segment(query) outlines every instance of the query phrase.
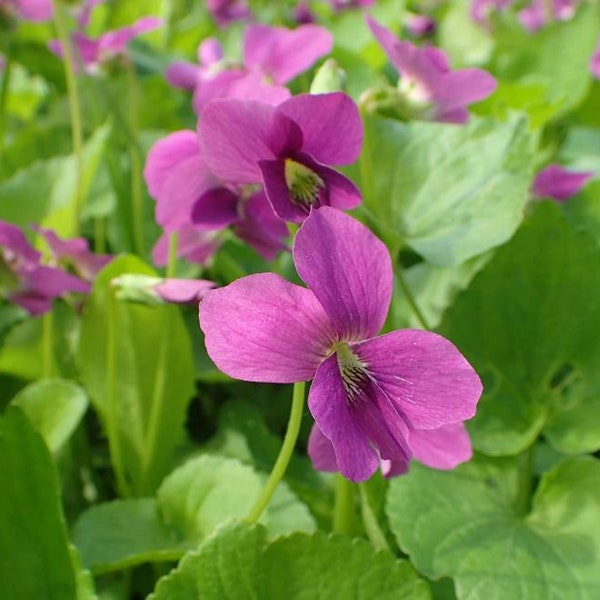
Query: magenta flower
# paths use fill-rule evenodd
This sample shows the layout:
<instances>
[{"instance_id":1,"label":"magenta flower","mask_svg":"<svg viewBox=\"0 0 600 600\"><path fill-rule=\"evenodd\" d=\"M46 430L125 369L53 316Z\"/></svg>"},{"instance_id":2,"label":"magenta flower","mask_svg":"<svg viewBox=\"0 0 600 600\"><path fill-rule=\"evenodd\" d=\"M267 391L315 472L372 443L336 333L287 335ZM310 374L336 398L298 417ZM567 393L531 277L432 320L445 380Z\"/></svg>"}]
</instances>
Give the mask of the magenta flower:
<instances>
[{"instance_id":1,"label":"magenta flower","mask_svg":"<svg viewBox=\"0 0 600 600\"><path fill-rule=\"evenodd\" d=\"M230 226L238 237L247 243L267 260L273 259L278 251L286 248L283 240L289 236L285 222L275 215L262 191L248 192L238 187L227 187L210 172L201 154L196 132L185 130L170 134L157 142L150 151L144 170L144 175L151 195L157 202L156 219L166 232L170 233L187 229L189 234L186 239L198 239L198 253L194 252L194 262L206 261L205 251L216 250L216 239L214 235L208 236L199 232L219 231ZM158 252L160 256L156 264L162 264L162 240ZM192 234L193 229L197 230L199 235ZM205 258L199 261L198 255Z\"/></svg>"},{"instance_id":2,"label":"magenta flower","mask_svg":"<svg viewBox=\"0 0 600 600\"><path fill-rule=\"evenodd\" d=\"M362 123L356 106L349 96L338 92L321 95L298 95L275 107L263 103L235 100L216 100L205 107L199 122L200 139L209 168L224 181L239 184L262 183L275 213L284 220L300 223L308 214L311 207L330 206L341 209L349 209L358 205L361 199L359 190L348 178L328 166L350 164L358 158L362 141Z\"/></svg>"},{"instance_id":3,"label":"magenta flower","mask_svg":"<svg viewBox=\"0 0 600 600\"><path fill-rule=\"evenodd\" d=\"M33 225L31 229L42 235L52 254L53 261L57 264L61 263L65 263L72 268L79 277L89 282L93 281L96 274L114 258L112 255L97 254L90 251L88 243L84 238L76 238L65 240L58 237L55 232L49 229Z\"/></svg>"},{"instance_id":4,"label":"magenta flower","mask_svg":"<svg viewBox=\"0 0 600 600\"><path fill-rule=\"evenodd\" d=\"M534 32L551 22L569 20L574 16L577 4L577 0L531 0L530 4L526 7L519 11L518 16L519 20L529 31Z\"/></svg>"},{"instance_id":5,"label":"magenta flower","mask_svg":"<svg viewBox=\"0 0 600 600\"><path fill-rule=\"evenodd\" d=\"M414 37L418 38L428 36L434 34L437 28L437 23L433 18L427 15L412 13L405 13L403 24L408 33Z\"/></svg>"},{"instance_id":6,"label":"magenta flower","mask_svg":"<svg viewBox=\"0 0 600 600\"><path fill-rule=\"evenodd\" d=\"M366 8L372 6L376 0L329 0L329 3L336 12L340 12L348 9L355 8Z\"/></svg>"},{"instance_id":7,"label":"magenta flower","mask_svg":"<svg viewBox=\"0 0 600 600\"><path fill-rule=\"evenodd\" d=\"M367 22L377 40L400 75L398 86L400 98L407 104L412 116L437 121L459 123L465 123L469 117L467 105L482 100L491 94L496 89L496 80L488 73L480 69L465 69L451 72L446 54L439 49L432 47L419 48L410 42L398 40L393 33L368 17Z\"/></svg>"},{"instance_id":8,"label":"magenta flower","mask_svg":"<svg viewBox=\"0 0 600 600\"><path fill-rule=\"evenodd\" d=\"M501 11L507 9L515 0L472 0L470 7L470 17L477 23L487 27L489 24L491 14L497 11Z\"/></svg>"},{"instance_id":9,"label":"magenta flower","mask_svg":"<svg viewBox=\"0 0 600 600\"><path fill-rule=\"evenodd\" d=\"M187 225L181 227L177 232L178 236L177 257L182 258L193 263L203 265L213 256L221 244L221 240L218 232L208 231L198 231L193 225ZM158 266L164 266L168 264L169 250L169 233L163 233L155 244L152 250L152 255L153 263Z\"/></svg>"},{"instance_id":10,"label":"magenta flower","mask_svg":"<svg viewBox=\"0 0 600 600\"><path fill-rule=\"evenodd\" d=\"M532 187L532 191L535 196L539 198L552 198L559 201L564 201L579 192L580 190L594 174L593 172L580 172L568 171L558 164L551 164L538 173L535 179Z\"/></svg>"},{"instance_id":11,"label":"magenta flower","mask_svg":"<svg viewBox=\"0 0 600 600\"><path fill-rule=\"evenodd\" d=\"M9 15L13 13L19 18L26 21L39 22L47 21L51 19L53 14L53 9L52 0L0 0L0 11L5 10Z\"/></svg>"},{"instance_id":12,"label":"magenta flower","mask_svg":"<svg viewBox=\"0 0 600 600\"><path fill-rule=\"evenodd\" d=\"M251 13L245 0L206 0L206 8L211 14L217 24L221 27L223 27L234 21L239 20L246 19L251 17Z\"/></svg>"},{"instance_id":13,"label":"magenta flower","mask_svg":"<svg viewBox=\"0 0 600 600\"><path fill-rule=\"evenodd\" d=\"M479 378L467 361L449 341L434 333L416 330L398 330L376 337L385 320L391 299L393 276L390 256L385 246L363 225L342 212L325 207L312 211L297 233L293 251L296 270L309 289L287 282L276 274L264 273L244 277L223 288L209 291L200 305L200 321L209 355L221 371L235 378L257 382L290 383L313 379L308 398L308 405L318 428L334 448L337 469L347 478L357 482L369 478L384 460L391 461L394 470L404 469L416 450L410 436L436 436L428 432L461 423L473 416L482 388ZM462 459L465 450L443 446L449 463Z\"/></svg>"},{"instance_id":14,"label":"magenta flower","mask_svg":"<svg viewBox=\"0 0 600 600\"><path fill-rule=\"evenodd\" d=\"M76 277L57 268L41 264L42 255L30 245L22 231L18 227L0 220L0 292L3 297L27 310L31 315L38 315L50 310L54 299L70 292L89 293L90 287L88 283Z\"/></svg>"},{"instance_id":15,"label":"magenta flower","mask_svg":"<svg viewBox=\"0 0 600 600\"><path fill-rule=\"evenodd\" d=\"M183 62L177 62L170 66L166 74L168 81L177 86L189 89L195 77L196 81L193 102L194 109L198 114L208 102L217 98L227 98L250 99L277 105L290 97L290 92L284 85L310 67L332 49L333 39L328 29L312 24L304 25L292 30L284 27L274 27L258 24L250 24L244 31L242 66L231 67L223 57L221 50L213 44L205 49L206 40L199 48L199 66Z\"/></svg>"},{"instance_id":16,"label":"magenta flower","mask_svg":"<svg viewBox=\"0 0 600 600\"><path fill-rule=\"evenodd\" d=\"M600 79L600 40L599 40L595 50L590 60L589 67L592 74L596 79Z\"/></svg>"},{"instance_id":17,"label":"magenta flower","mask_svg":"<svg viewBox=\"0 0 600 600\"><path fill-rule=\"evenodd\" d=\"M139 35L155 29L162 25L162 19L149 16L140 19L132 25L104 33L98 39L93 39L78 31L72 33L72 40L84 68L88 73L96 73L100 65L117 56L125 53L127 45L130 41ZM48 44L49 49L55 54L62 58L64 54L61 42L57 40L51 40Z\"/></svg>"},{"instance_id":18,"label":"magenta flower","mask_svg":"<svg viewBox=\"0 0 600 600\"><path fill-rule=\"evenodd\" d=\"M469 435L463 423L458 423L444 426L437 429L424 430L408 429L408 444L412 452L412 457L421 463L432 468L444 470L450 470L472 458L472 450ZM326 472L335 472L339 471L334 447L328 438L314 425L311 431L308 442L308 454L315 469ZM403 474L408 470L408 463L401 461L393 461L380 459L380 470L385 477L391 477Z\"/></svg>"}]
</instances>

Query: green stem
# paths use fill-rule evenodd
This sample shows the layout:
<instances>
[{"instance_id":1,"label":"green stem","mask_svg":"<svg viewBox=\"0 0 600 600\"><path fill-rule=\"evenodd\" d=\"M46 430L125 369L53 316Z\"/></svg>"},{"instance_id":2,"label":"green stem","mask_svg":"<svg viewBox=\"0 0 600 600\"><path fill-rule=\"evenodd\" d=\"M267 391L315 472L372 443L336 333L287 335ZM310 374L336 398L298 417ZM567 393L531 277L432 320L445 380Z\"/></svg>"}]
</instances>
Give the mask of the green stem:
<instances>
[{"instance_id":1,"label":"green stem","mask_svg":"<svg viewBox=\"0 0 600 600\"><path fill-rule=\"evenodd\" d=\"M173 278L176 276L177 262L178 238L177 231L170 234L169 238L168 259L166 271L166 278Z\"/></svg>"},{"instance_id":2,"label":"green stem","mask_svg":"<svg viewBox=\"0 0 600 600\"><path fill-rule=\"evenodd\" d=\"M305 386L305 382L294 383L291 411L287 428L283 443L278 456L264 488L261 494L246 518L247 523L253 524L257 522L268 505L278 485L285 473L293 453L300 429L304 406Z\"/></svg>"},{"instance_id":3,"label":"green stem","mask_svg":"<svg viewBox=\"0 0 600 600\"><path fill-rule=\"evenodd\" d=\"M2 78L2 84L0 90L0 156L2 156L4 150L6 130L7 114L7 103L13 62L11 58L10 45L9 46L9 51L7 55Z\"/></svg>"},{"instance_id":4,"label":"green stem","mask_svg":"<svg viewBox=\"0 0 600 600\"><path fill-rule=\"evenodd\" d=\"M115 474L118 490L121 497L130 497L131 493L124 474L122 453L119 430L119 422L118 399L116 391L116 351L117 339L116 335L117 327L117 301L113 290L110 286L107 291L108 320L107 327L107 335L105 355L106 381L106 427L110 450L111 460Z\"/></svg>"},{"instance_id":5,"label":"green stem","mask_svg":"<svg viewBox=\"0 0 600 600\"><path fill-rule=\"evenodd\" d=\"M516 506L517 514L521 516L525 516L530 512L533 487L533 449L530 447L521 454L518 462L519 468L518 477L519 479L518 492L516 500Z\"/></svg>"},{"instance_id":6,"label":"green stem","mask_svg":"<svg viewBox=\"0 0 600 600\"><path fill-rule=\"evenodd\" d=\"M333 531L337 533L348 534L352 533L354 518L354 484L340 474L336 475L335 499L333 521Z\"/></svg>"},{"instance_id":7,"label":"green stem","mask_svg":"<svg viewBox=\"0 0 600 600\"><path fill-rule=\"evenodd\" d=\"M43 378L48 378L52 377L53 371L53 314L51 309L42 316L42 374Z\"/></svg>"},{"instance_id":8,"label":"green stem","mask_svg":"<svg viewBox=\"0 0 600 600\"><path fill-rule=\"evenodd\" d=\"M417 304L413 294L405 278L403 268L399 261L396 262L394 271L402 288L404 294L414 313L422 328L426 330L430 329L426 319Z\"/></svg>"},{"instance_id":9,"label":"green stem","mask_svg":"<svg viewBox=\"0 0 600 600\"><path fill-rule=\"evenodd\" d=\"M359 158L359 168L361 184L361 188L363 192L363 196L364 204L368 206L370 202L374 200L373 171L370 150L370 142L367 125L367 116L363 106L359 106L361 119L362 119L364 132L363 137L363 142L361 152Z\"/></svg>"},{"instance_id":10,"label":"green stem","mask_svg":"<svg viewBox=\"0 0 600 600\"><path fill-rule=\"evenodd\" d=\"M136 253L140 256L144 256L145 250L144 234L142 174L141 156L137 145L130 145L131 177L131 185L132 219L134 243ZM139 104L139 92L138 83L135 71L135 67L132 61L127 60L127 70L129 93L129 118L130 128L135 140L139 139L139 122L138 118Z\"/></svg>"},{"instance_id":11,"label":"green stem","mask_svg":"<svg viewBox=\"0 0 600 600\"><path fill-rule=\"evenodd\" d=\"M375 550L391 550L383 532L380 527L376 517L372 509L368 499L368 495L364 484L359 484L360 499L361 505L361 514L364 528L367 536Z\"/></svg>"},{"instance_id":12,"label":"green stem","mask_svg":"<svg viewBox=\"0 0 600 600\"><path fill-rule=\"evenodd\" d=\"M101 254L106 253L106 233L105 222L104 217L96 217L94 220L94 249L96 253Z\"/></svg>"},{"instance_id":13,"label":"green stem","mask_svg":"<svg viewBox=\"0 0 600 600\"><path fill-rule=\"evenodd\" d=\"M63 60L67 89L72 135L72 143L75 160L75 175L76 179L75 200L75 211L74 236L79 236L81 215L83 208L84 195L83 176L83 139L82 114L75 71L75 61L73 47L64 22L60 3L56 0L52 0L55 27L63 50Z\"/></svg>"}]
</instances>

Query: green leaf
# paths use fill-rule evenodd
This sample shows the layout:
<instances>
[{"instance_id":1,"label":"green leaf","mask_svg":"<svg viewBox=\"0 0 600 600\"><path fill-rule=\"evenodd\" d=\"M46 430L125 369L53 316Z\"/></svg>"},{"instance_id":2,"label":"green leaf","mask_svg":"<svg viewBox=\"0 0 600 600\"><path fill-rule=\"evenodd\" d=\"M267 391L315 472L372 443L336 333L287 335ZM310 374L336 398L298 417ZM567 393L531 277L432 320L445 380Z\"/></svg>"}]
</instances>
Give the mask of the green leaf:
<instances>
[{"instance_id":1,"label":"green leaf","mask_svg":"<svg viewBox=\"0 0 600 600\"><path fill-rule=\"evenodd\" d=\"M72 237L75 231L74 211L76 190L76 163L74 155L63 157L57 157L32 163L0 183L0 218L20 226L34 222L53 229L62 237ZM88 194L100 162L111 127L107 124L96 130L85 143L83 151L83 191L84 197Z\"/></svg>"},{"instance_id":2,"label":"green leaf","mask_svg":"<svg viewBox=\"0 0 600 600\"><path fill-rule=\"evenodd\" d=\"M394 247L403 241L432 263L441 267L457 265L506 241L520 224L532 177L533 137L524 118L514 117L503 124L489 119L474 119L465 127L436 123L403 123L388 119L368 118L365 124L365 140L361 162L361 184L366 206L389 246Z\"/></svg>"},{"instance_id":3,"label":"green leaf","mask_svg":"<svg viewBox=\"0 0 600 600\"><path fill-rule=\"evenodd\" d=\"M598 6L594 1L581 2L572 20L551 23L532 34L517 23L498 31L497 46L493 62L492 70L499 78L522 82L543 83L547 88L546 96L549 104L560 103L563 112L572 108L581 102L587 93L591 80L588 64L591 56L594 51L600 31L600 22L597 17ZM557 48L561 48L560 57L557 57Z\"/></svg>"},{"instance_id":4,"label":"green leaf","mask_svg":"<svg viewBox=\"0 0 600 600\"><path fill-rule=\"evenodd\" d=\"M510 598L594 600L600 593L600 572L597 567L597 557L600 550L600 503L597 496L600 462L591 458L579 458L566 460L544 476L535 494L531 511L523 516L521 501L523 490L519 488L519 465L515 459L488 459L481 457L450 472L435 471L415 464L408 475L391 481L387 510L391 527L402 549L408 553L418 570L433 578L448 576L454 577L458 599L504 600Z\"/></svg>"},{"instance_id":5,"label":"green leaf","mask_svg":"<svg viewBox=\"0 0 600 600\"><path fill-rule=\"evenodd\" d=\"M167 524L179 532L180 536L190 540L190 546L194 546L228 520L244 518L250 511L262 490L265 479L250 467L236 460L212 455L203 455L188 461L166 477L157 494L159 509ZM272 500L261 520L272 534L288 533L296 530L313 531L315 527L314 520L304 505L300 503L283 481L278 487Z\"/></svg>"},{"instance_id":6,"label":"green leaf","mask_svg":"<svg viewBox=\"0 0 600 600\"><path fill-rule=\"evenodd\" d=\"M27 418L17 408L9 408L4 417L0 418L0 455L2 462L0 473L0 537L0 597L13 600L76 598L76 578L70 555L68 536L60 503L57 477L52 459L42 439L33 429Z\"/></svg>"},{"instance_id":7,"label":"green leaf","mask_svg":"<svg viewBox=\"0 0 600 600\"><path fill-rule=\"evenodd\" d=\"M171 469L176 448L184 438L184 425L188 403L194 392L194 367L189 336L176 306L149 306L116 301L111 280L128 272L155 276L155 272L135 257L123 256L114 260L98 274L83 313L79 355L79 363L83 383L104 424L111 449L111 458L121 484L121 492L140 496L153 493L166 473Z\"/></svg>"},{"instance_id":8,"label":"green leaf","mask_svg":"<svg viewBox=\"0 0 600 600\"><path fill-rule=\"evenodd\" d=\"M98 573L127 568L145 562L156 562L178 560L188 547L175 534L174 530L167 527L159 514L157 504L154 498L142 499L118 500L93 507L82 513L73 530L73 540L79 551L83 565Z\"/></svg>"},{"instance_id":9,"label":"green leaf","mask_svg":"<svg viewBox=\"0 0 600 600\"><path fill-rule=\"evenodd\" d=\"M585 233L570 225L554 202L537 203L533 211L513 240L499 251L446 313L440 330L459 347L482 377L486 389L476 416L469 425L474 445L478 450L492 455L515 454L530 446L547 422L546 433L559 450L567 452L587 452L600 448L600 431L596 425L600 410L600 344L596 324L600 322L600 250L596 242Z\"/></svg>"},{"instance_id":10,"label":"green leaf","mask_svg":"<svg viewBox=\"0 0 600 600\"><path fill-rule=\"evenodd\" d=\"M268 600L315 598L336 600L340 598L373 599L383 600L387 599L424 600L430 598L427 584L419 579L406 561L397 560L391 553L374 551L366 542L339 536L329 536L321 532L312 535L296 534L267 543L264 528L239 524L219 531L202 545L195 553L188 554L181 562L177 569L159 581L151 600L186 600L228 598L238 600L258 598Z\"/></svg>"},{"instance_id":11,"label":"green leaf","mask_svg":"<svg viewBox=\"0 0 600 600\"><path fill-rule=\"evenodd\" d=\"M220 527L232 521L243 519L249 512L264 484L264 479L251 468L235 460L211 455L203 455L188 461L165 478L155 498L120 500L95 506L84 512L76 524L73 535L84 565L97 573L122 569L145 562L171 561L181 558L187 550L193 549ZM314 520L307 509L294 495L285 484L281 483L262 519L271 537L300 530L310 532L315 530Z\"/></svg>"},{"instance_id":12,"label":"green leaf","mask_svg":"<svg viewBox=\"0 0 600 600\"><path fill-rule=\"evenodd\" d=\"M11 402L17 406L26 414L35 428L42 436L51 452L57 452L69 438L80 422L87 408L88 402L84 390L71 380L49 379L32 383L19 392Z\"/></svg>"}]
</instances>

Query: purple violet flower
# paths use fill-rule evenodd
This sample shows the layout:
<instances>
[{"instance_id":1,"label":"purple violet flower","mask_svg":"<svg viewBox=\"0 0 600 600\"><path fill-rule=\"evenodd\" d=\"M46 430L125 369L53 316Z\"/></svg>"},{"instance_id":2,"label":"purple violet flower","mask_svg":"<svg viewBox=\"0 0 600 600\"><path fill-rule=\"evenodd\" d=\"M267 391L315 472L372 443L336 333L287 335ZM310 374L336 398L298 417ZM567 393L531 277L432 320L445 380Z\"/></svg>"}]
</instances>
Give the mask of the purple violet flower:
<instances>
[{"instance_id":1,"label":"purple violet flower","mask_svg":"<svg viewBox=\"0 0 600 600\"><path fill-rule=\"evenodd\" d=\"M339 12L349 9L356 8L366 8L372 6L375 2L375 0L329 0L329 3L334 10L334 11Z\"/></svg>"},{"instance_id":2,"label":"purple violet flower","mask_svg":"<svg viewBox=\"0 0 600 600\"><path fill-rule=\"evenodd\" d=\"M197 304L206 294L211 289L215 288L215 283L208 280L194 280L172 278L165 279L160 283L153 287L153 291L165 302L181 304Z\"/></svg>"},{"instance_id":3,"label":"purple violet flower","mask_svg":"<svg viewBox=\"0 0 600 600\"><path fill-rule=\"evenodd\" d=\"M408 429L408 444L412 451L414 459L423 464L432 468L444 470L450 470L472 458L472 450L469 435L463 423L456 423L435 429L425 430ZM311 431L308 442L308 454L315 469L326 472L335 472L339 470L333 445L315 424ZM385 477L391 477L403 474L408 470L408 464L402 461L380 460L380 470Z\"/></svg>"},{"instance_id":4,"label":"purple violet flower","mask_svg":"<svg viewBox=\"0 0 600 600\"><path fill-rule=\"evenodd\" d=\"M526 7L519 11L518 16L520 23L531 32L534 32L551 22L556 21L563 21L570 20L574 15L578 3L577 0L531 0L530 4Z\"/></svg>"},{"instance_id":5,"label":"purple violet flower","mask_svg":"<svg viewBox=\"0 0 600 600\"><path fill-rule=\"evenodd\" d=\"M167 80L175 86L194 90L193 107L198 114L209 101L218 98L250 99L277 105L290 97L290 92L284 85L310 67L320 58L331 50L333 43L332 35L327 29L313 24L303 25L292 30L284 27L275 27L259 24L249 24L244 31L242 67L231 67L223 57L220 47L216 50L214 41L205 49L206 40L199 47L199 66L179 61L171 65L166 72Z\"/></svg>"},{"instance_id":6,"label":"purple violet flower","mask_svg":"<svg viewBox=\"0 0 600 600\"><path fill-rule=\"evenodd\" d=\"M318 428L334 448L337 469L352 482L366 480L376 471L382 460L391 462L394 472L405 470L418 445L411 436L428 439L434 445L435 431L459 424L473 416L483 388L477 374L452 343L437 334L419 330L398 330L376 337L385 320L391 299L393 280L391 261L387 248L362 224L342 212L325 207L312 211L297 233L293 253L297 272L308 288L293 284L272 273L262 273L244 277L223 288L209 291L200 305L199 317L209 355L220 370L232 377L255 382L292 383L313 379L308 398L308 405ZM446 464L453 464L465 458L464 448L441 443Z\"/></svg>"},{"instance_id":7,"label":"purple violet flower","mask_svg":"<svg viewBox=\"0 0 600 600\"><path fill-rule=\"evenodd\" d=\"M403 25L406 30L411 35L416 38L419 38L432 35L436 32L437 24L433 18L427 15L418 14L409 12L405 14Z\"/></svg>"},{"instance_id":8,"label":"purple violet flower","mask_svg":"<svg viewBox=\"0 0 600 600\"><path fill-rule=\"evenodd\" d=\"M594 176L594 172L580 172L568 171L558 164L551 164L539 172L536 177L531 190L536 198L552 198L558 201L563 201L578 193L588 180Z\"/></svg>"},{"instance_id":9,"label":"purple violet flower","mask_svg":"<svg viewBox=\"0 0 600 600\"><path fill-rule=\"evenodd\" d=\"M289 235L285 222L275 215L262 191L249 191L233 186L227 187L210 172L201 154L197 134L188 129L170 134L157 142L150 150L144 170L144 175L150 194L157 201L156 220L167 233L189 229L187 240L196 239L200 245L198 249L202 257L210 249L216 249L216 239L214 235L192 235L191 230L195 228L198 232L219 231L230 226L236 235L252 247L267 260L273 259L278 251L287 248L283 241ZM162 250L158 249L160 262L156 264L162 264Z\"/></svg>"},{"instance_id":10,"label":"purple violet flower","mask_svg":"<svg viewBox=\"0 0 600 600\"><path fill-rule=\"evenodd\" d=\"M515 0L472 0L470 8L470 13L471 19L482 26L489 27L491 14L497 11L501 11L507 9Z\"/></svg>"},{"instance_id":11,"label":"purple violet flower","mask_svg":"<svg viewBox=\"0 0 600 600\"><path fill-rule=\"evenodd\" d=\"M595 79L600 79L600 38L595 50L590 60L589 67L592 74Z\"/></svg>"},{"instance_id":12,"label":"purple violet flower","mask_svg":"<svg viewBox=\"0 0 600 600\"><path fill-rule=\"evenodd\" d=\"M6 11L9 15L13 13L19 18L25 21L38 22L48 21L52 18L53 10L52 0L0 0L0 12Z\"/></svg>"},{"instance_id":13,"label":"purple violet flower","mask_svg":"<svg viewBox=\"0 0 600 600\"><path fill-rule=\"evenodd\" d=\"M132 25L104 33L98 39L93 39L78 31L72 33L72 41L78 52L83 68L90 73L96 73L101 65L116 56L124 54L128 43L139 35L155 29L163 24L163 20L155 17L149 16L141 18ZM64 54L61 42L57 40L51 40L48 44L49 49L55 54L62 58Z\"/></svg>"},{"instance_id":14,"label":"purple violet flower","mask_svg":"<svg viewBox=\"0 0 600 600\"><path fill-rule=\"evenodd\" d=\"M482 100L490 95L496 88L496 81L489 73L480 69L466 69L451 71L447 56L442 50L432 47L418 47L407 41L401 41L390 31L379 24L368 16L367 22L375 37L400 75L398 86L400 96L408 105L411 115L430 120L457 123L465 123L470 117L466 105Z\"/></svg>"},{"instance_id":15,"label":"purple violet flower","mask_svg":"<svg viewBox=\"0 0 600 600\"><path fill-rule=\"evenodd\" d=\"M49 311L52 307L52 300L69 292L88 293L90 289L90 284L58 268L41 264L42 255L30 245L22 231L18 227L0 220L0 292L3 297L27 310L31 315L38 315Z\"/></svg>"},{"instance_id":16,"label":"purple violet flower","mask_svg":"<svg viewBox=\"0 0 600 600\"><path fill-rule=\"evenodd\" d=\"M247 19L252 16L246 1L244 0L206 0L206 7L219 27L225 27L233 21Z\"/></svg>"},{"instance_id":17,"label":"purple violet flower","mask_svg":"<svg viewBox=\"0 0 600 600\"><path fill-rule=\"evenodd\" d=\"M184 225L177 232L178 236L177 257L182 258L190 262L202 265L206 263L214 254L221 244L221 240L219 236L219 232L209 231L200 231L191 225ZM164 266L168 264L169 248L169 233L163 233L155 244L152 250L152 255L153 263L158 266Z\"/></svg>"},{"instance_id":18,"label":"purple violet flower","mask_svg":"<svg viewBox=\"0 0 600 600\"><path fill-rule=\"evenodd\" d=\"M40 227L36 225L32 225L32 229L41 235L45 241L52 254L53 259L56 264L65 262L72 267L77 275L86 281L92 282L96 274L114 258L112 255L97 254L90 251L87 240L83 238L76 238L65 240L58 237L55 232L50 229Z\"/></svg>"},{"instance_id":19,"label":"purple violet flower","mask_svg":"<svg viewBox=\"0 0 600 600\"><path fill-rule=\"evenodd\" d=\"M230 100L215 100L206 106L199 121L200 139L209 168L224 181L236 184L262 183L275 213L284 220L300 223L305 219L312 207L331 206L340 209L351 209L358 205L361 199L359 190L348 178L328 166L350 164L356 160L360 152L363 132L361 119L356 106L349 96L340 92L316 95L303 94L296 96L276 107L252 101Z\"/></svg>"}]
</instances>

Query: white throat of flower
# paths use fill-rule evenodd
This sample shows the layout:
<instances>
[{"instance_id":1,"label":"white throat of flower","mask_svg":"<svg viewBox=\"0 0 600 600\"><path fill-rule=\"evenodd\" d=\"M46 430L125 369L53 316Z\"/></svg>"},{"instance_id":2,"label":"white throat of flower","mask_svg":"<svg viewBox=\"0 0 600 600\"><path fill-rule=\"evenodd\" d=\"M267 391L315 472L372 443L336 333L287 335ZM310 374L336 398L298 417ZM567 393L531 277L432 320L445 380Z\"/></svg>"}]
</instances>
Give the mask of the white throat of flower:
<instances>
[{"instance_id":1,"label":"white throat of flower","mask_svg":"<svg viewBox=\"0 0 600 600\"><path fill-rule=\"evenodd\" d=\"M350 349L346 343L339 343L334 346L339 369L342 379L343 385L347 395L349 404L357 404L361 392L364 388L364 384L370 379L370 377L367 367Z\"/></svg>"},{"instance_id":2,"label":"white throat of flower","mask_svg":"<svg viewBox=\"0 0 600 600\"><path fill-rule=\"evenodd\" d=\"M285 158L285 181L293 202L302 206L308 209L312 206L318 205L319 193L325 186L324 180L310 168L290 158Z\"/></svg>"}]
</instances>

